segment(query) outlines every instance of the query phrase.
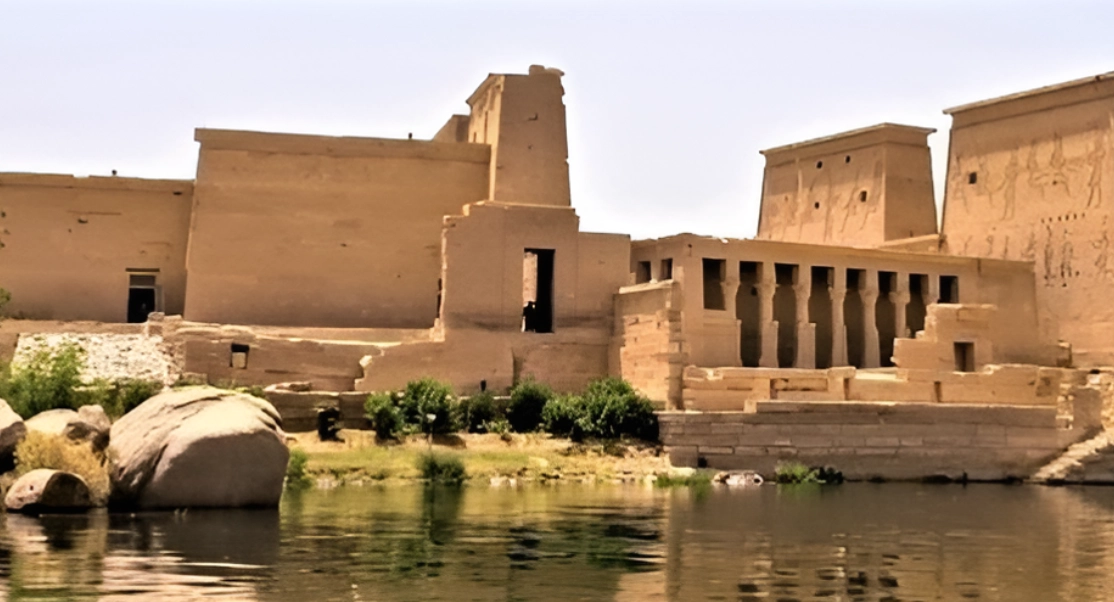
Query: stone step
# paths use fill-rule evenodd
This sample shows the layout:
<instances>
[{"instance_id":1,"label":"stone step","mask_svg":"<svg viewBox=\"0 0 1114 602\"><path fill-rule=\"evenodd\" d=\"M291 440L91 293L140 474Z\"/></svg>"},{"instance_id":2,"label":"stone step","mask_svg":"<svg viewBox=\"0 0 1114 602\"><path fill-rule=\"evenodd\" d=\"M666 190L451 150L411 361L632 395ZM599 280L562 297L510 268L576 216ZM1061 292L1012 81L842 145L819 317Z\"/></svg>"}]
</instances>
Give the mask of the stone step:
<instances>
[{"instance_id":1,"label":"stone step","mask_svg":"<svg viewBox=\"0 0 1114 602\"><path fill-rule=\"evenodd\" d=\"M1106 430L1091 438L1075 444L1070 447L1061 455L1038 470L1029 480L1035 483L1057 484L1066 483L1112 483L1109 470L1099 470L1090 474L1088 470L1089 466L1101 466L1105 462L1114 464L1114 439Z\"/></svg>"}]
</instances>

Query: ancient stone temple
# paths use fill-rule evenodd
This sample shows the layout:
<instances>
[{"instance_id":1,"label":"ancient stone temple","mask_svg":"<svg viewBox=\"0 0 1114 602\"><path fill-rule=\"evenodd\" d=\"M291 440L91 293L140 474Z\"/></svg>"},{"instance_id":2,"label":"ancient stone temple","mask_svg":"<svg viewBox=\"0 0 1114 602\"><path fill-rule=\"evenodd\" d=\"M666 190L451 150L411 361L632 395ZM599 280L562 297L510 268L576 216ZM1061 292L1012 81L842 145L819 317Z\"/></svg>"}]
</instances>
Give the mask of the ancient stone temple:
<instances>
[{"instance_id":1,"label":"ancient stone temple","mask_svg":"<svg viewBox=\"0 0 1114 602\"><path fill-rule=\"evenodd\" d=\"M649 241L581 231L570 193L562 72L534 65L527 74L489 75L467 99L468 113L452 116L430 140L336 137L199 129L197 175L193 181L0 173L0 287L11 292L10 319L0 323L0 360L35 332L158 336L179 370L212 381L257 385L300 380L359 404L363 392L390 389L427 374L449 381L462 393L505 389L528 375L568 391L607 374L624 377L663 408L663 436L677 462L727 466L768 464L784 457L835 457L867 476L896 463L912 475L908 457L934 458L932 471L1008 475L1032 469L1098 426L1085 369L1101 382L1114 359L1114 310L1104 300L1114 294L1113 217L1103 183L1114 181L1112 80L1104 75L949 109L952 120L942 226L938 226L927 128L887 123L761 151L766 160L757 237L746 240L679 234ZM882 407L903 404L903 429L887 428ZM856 411L873 416L854 429ZM976 408L997 405L991 418Z\"/></svg>"}]
</instances>

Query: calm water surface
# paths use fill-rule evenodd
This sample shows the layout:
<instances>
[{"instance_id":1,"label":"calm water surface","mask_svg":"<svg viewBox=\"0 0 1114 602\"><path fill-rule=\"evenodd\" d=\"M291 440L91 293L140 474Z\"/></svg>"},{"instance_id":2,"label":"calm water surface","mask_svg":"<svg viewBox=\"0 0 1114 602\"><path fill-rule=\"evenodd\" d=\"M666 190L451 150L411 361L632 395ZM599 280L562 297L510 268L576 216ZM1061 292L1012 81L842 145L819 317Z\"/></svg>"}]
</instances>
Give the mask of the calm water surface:
<instances>
[{"instance_id":1,"label":"calm water surface","mask_svg":"<svg viewBox=\"0 0 1114 602\"><path fill-rule=\"evenodd\" d=\"M319 600L732 600L934 600L1073 601L1114 600L1114 488L1051 488L987 485L850 484L832 488L767 486L746 490L664 491L636 487L571 485L509 489L346 488L287 495L279 511L222 511L41 517L0 516L0 599L195 599L201 597L286 601Z\"/></svg>"}]
</instances>

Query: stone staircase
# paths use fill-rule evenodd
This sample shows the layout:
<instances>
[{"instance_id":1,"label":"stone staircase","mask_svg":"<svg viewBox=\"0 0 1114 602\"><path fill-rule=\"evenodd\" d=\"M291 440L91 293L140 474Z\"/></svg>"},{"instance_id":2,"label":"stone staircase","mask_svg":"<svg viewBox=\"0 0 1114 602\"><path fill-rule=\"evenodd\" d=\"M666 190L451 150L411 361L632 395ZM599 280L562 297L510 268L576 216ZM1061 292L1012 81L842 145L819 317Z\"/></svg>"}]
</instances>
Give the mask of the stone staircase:
<instances>
[{"instance_id":1,"label":"stone staircase","mask_svg":"<svg viewBox=\"0 0 1114 602\"><path fill-rule=\"evenodd\" d=\"M1114 434L1105 430L1092 437L1071 446L1061 455L1037 471L1029 480L1034 483L1055 484L1114 484Z\"/></svg>"}]
</instances>

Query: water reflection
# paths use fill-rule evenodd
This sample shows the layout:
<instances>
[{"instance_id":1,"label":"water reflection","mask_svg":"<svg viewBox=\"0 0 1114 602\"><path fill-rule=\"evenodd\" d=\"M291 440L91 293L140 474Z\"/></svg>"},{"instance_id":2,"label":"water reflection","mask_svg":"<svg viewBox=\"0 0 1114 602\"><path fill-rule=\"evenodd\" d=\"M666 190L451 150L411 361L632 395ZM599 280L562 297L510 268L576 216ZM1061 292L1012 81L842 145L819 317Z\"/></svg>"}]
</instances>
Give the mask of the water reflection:
<instances>
[{"instance_id":1,"label":"water reflection","mask_svg":"<svg viewBox=\"0 0 1114 602\"><path fill-rule=\"evenodd\" d=\"M933 600L1101 600L1114 583L1114 489L854 484L831 488L665 491L639 488L570 486L517 489L353 488L295 493L284 499L281 511L194 511L183 513L93 514L40 517L4 516L0 536L0 597L11 599L194 599L200 596L264 600Z\"/></svg>"}]
</instances>

